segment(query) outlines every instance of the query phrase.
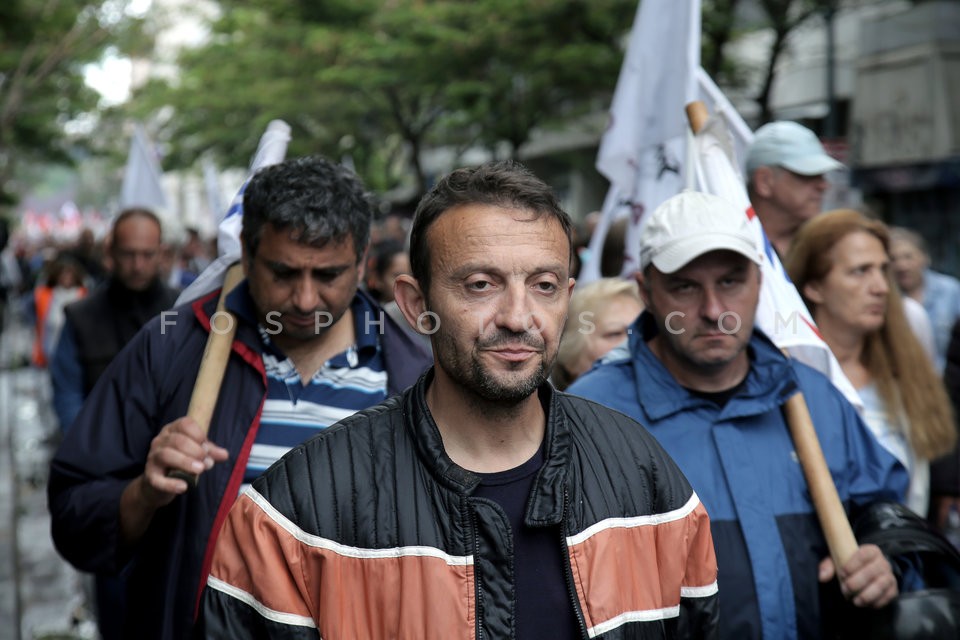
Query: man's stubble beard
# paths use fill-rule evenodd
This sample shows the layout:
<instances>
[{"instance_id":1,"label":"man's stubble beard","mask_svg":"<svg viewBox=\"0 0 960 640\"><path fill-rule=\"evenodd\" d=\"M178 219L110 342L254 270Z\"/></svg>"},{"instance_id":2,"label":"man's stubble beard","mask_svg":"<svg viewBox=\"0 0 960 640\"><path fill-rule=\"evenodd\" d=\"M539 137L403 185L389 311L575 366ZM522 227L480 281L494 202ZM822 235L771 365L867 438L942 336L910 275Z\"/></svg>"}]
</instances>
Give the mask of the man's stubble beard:
<instances>
[{"instance_id":1,"label":"man's stubble beard","mask_svg":"<svg viewBox=\"0 0 960 640\"><path fill-rule=\"evenodd\" d=\"M520 380L512 384L502 382L483 365L479 354L484 342L477 345L466 355L458 349L456 343L446 335L438 332L434 336L437 342L438 354L438 364L450 378L485 401L510 406L518 404L532 395L546 380L556 358L556 351L551 362L547 362L546 346L541 341L537 366L535 370ZM530 338L521 338L522 343L531 344ZM487 340L488 346L497 340ZM450 358L445 358L444 355L452 355L452 363Z\"/></svg>"}]
</instances>

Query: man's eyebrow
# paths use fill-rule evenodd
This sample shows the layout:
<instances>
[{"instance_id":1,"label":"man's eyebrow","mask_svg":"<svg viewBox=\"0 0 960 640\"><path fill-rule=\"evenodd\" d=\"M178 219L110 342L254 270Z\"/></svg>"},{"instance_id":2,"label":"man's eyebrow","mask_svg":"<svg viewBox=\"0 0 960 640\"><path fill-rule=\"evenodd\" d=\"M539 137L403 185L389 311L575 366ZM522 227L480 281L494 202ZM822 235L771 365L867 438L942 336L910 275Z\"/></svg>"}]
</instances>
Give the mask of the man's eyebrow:
<instances>
[{"instance_id":1,"label":"man's eyebrow","mask_svg":"<svg viewBox=\"0 0 960 640\"><path fill-rule=\"evenodd\" d=\"M461 279L475 273L487 273L493 275L501 275L502 271L492 264L488 263L468 263L461 266L449 274L455 279Z\"/></svg>"},{"instance_id":2,"label":"man's eyebrow","mask_svg":"<svg viewBox=\"0 0 960 640\"><path fill-rule=\"evenodd\" d=\"M685 276L679 275L674 273L672 274L663 274L663 281L668 284L686 283L695 282L692 278Z\"/></svg>"},{"instance_id":3,"label":"man's eyebrow","mask_svg":"<svg viewBox=\"0 0 960 640\"><path fill-rule=\"evenodd\" d=\"M746 272L749 268L749 264L739 264L732 267L725 272L726 275L739 275Z\"/></svg>"},{"instance_id":4,"label":"man's eyebrow","mask_svg":"<svg viewBox=\"0 0 960 640\"><path fill-rule=\"evenodd\" d=\"M536 268L531 273L553 273L558 274L570 267L566 264L559 261L558 263L543 265Z\"/></svg>"},{"instance_id":5,"label":"man's eyebrow","mask_svg":"<svg viewBox=\"0 0 960 640\"><path fill-rule=\"evenodd\" d=\"M265 259L263 262L267 268L274 272L294 272L298 270L294 267L286 263L280 261L270 260Z\"/></svg>"},{"instance_id":6,"label":"man's eyebrow","mask_svg":"<svg viewBox=\"0 0 960 640\"><path fill-rule=\"evenodd\" d=\"M297 272L307 270L316 273L338 273L350 268L351 264L337 264L320 266L307 268L294 266L280 261L263 259L265 264L271 271L284 272Z\"/></svg>"},{"instance_id":7,"label":"man's eyebrow","mask_svg":"<svg viewBox=\"0 0 960 640\"><path fill-rule=\"evenodd\" d=\"M464 265L454 271L451 275L455 278L462 278L474 273L487 273L493 275L503 275L511 273L511 270L504 269L490 263L474 263ZM558 262L553 264L540 265L535 267L528 272L531 274L541 274L545 273L560 274L569 267L566 264Z\"/></svg>"}]
</instances>

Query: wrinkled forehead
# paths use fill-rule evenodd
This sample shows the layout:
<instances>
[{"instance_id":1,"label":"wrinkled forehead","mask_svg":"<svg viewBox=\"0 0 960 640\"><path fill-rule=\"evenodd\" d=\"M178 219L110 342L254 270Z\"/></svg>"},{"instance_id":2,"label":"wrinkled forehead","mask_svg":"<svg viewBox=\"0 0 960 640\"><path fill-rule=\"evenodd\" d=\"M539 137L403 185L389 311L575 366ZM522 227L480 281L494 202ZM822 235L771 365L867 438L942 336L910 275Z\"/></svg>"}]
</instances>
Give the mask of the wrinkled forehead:
<instances>
[{"instance_id":1,"label":"wrinkled forehead","mask_svg":"<svg viewBox=\"0 0 960 640\"><path fill-rule=\"evenodd\" d=\"M560 221L552 216L527 209L482 204L472 205L460 205L441 214L426 231L427 247L434 259L444 256L448 260L470 255L475 259L479 254L502 260L505 252L509 257L521 257L530 252L545 253L555 253L558 260L569 262L570 254L569 238Z\"/></svg>"}]
</instances>

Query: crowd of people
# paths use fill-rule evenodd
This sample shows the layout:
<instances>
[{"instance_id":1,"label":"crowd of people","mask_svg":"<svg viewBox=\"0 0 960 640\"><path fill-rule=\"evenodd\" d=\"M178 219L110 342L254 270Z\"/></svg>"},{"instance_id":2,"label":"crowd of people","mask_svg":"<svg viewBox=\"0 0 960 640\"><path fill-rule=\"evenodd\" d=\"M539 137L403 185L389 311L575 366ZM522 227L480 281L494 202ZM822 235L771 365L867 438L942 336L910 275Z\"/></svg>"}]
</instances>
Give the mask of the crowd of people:
<instances>
[{"instance_id":1,"label":"crowd of people","mask_svg":"<svg viewBox=\"0 0 960 640\"><path fill-rule=\"evenodd\" d=\"M640 236L640 272L616 278L625 233L614 234L601 281L575 283L591 230L575 225L547 184L516 162L493 162L449 173L422 198L412 218L376 219L374 202L356 174L319 156L288 160L256 172L244 192L240 285L174 307L176 296L215 256L196 232L174 251L153 211L132 208L116 216L102 249L90 239L22 266L21 298L36 318L35 366L48 368L63 439L51 463L48 493L55 546L72 565L96 576L97 618L102 638L310 638L595 637L832 638L854 608L889 626L901 594L932 588L927 563L868 541L835 564L786 423L785 405L802 391L830 474L851 520L879 519L886 511L935 533L960 509L960 472L955 405L960 403L960 281L932 270L922 237L854 209L821 212L827 174L840 167L808 129L788 121L760 127L747 158L746 187L753 209L830 349L863 402L857 408L820 372L785 355L755 323L761 284L761 253L744 212L714 195L685 190L649 213ZM193 388L225 310L235 330L209 426L191 414Z\"/></svg>"}]
</instances>

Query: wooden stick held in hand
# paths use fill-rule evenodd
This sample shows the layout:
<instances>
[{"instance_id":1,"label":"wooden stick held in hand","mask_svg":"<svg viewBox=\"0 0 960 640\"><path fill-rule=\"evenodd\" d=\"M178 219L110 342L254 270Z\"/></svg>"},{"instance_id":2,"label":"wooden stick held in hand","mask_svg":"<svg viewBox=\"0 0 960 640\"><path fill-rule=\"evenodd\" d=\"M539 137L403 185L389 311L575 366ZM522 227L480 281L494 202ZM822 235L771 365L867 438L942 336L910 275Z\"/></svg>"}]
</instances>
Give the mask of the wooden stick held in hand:
<instances>
[{"instance_id":1,"label":"wooden stick held in hand","mask_svg":"<svg viewBox=\"0 0 960 640\"><path fill-rule=\"evenodd\" d=\"M798 392L785 403L784 412L799 461L804 473L815 509L836 569L843 567L857 549L858 545L825 459L803 395ZM708 108L701 100L687 104L686 112L692 131L696 134L703 128L709 116Z\"/></svg>"},{"instance_id":2,"label":"wooden stick held in hand","mask_svg":"<svg viewBox=\"0 0 960 640\"><path fill-rule=\"evenodd\" d=\"M816 511L835 566L837 570L844 565L857 550L858 545L838 494L818 440L803 394L798 392L785 403L784 411L799 461L803 470Z\"/></svg>"},{"instance_id":3,"label":"wooden stick held in hand","mask_svg":"<svg viewBox=\"0 0 960 640\"><path fill-rule=\"evenodd\" d=\"M218 398L237 328L237 318L225 308L226 297L244 277L241 263L237 262L230 266L225 274L224 282L215 312L211 319L211 330L208 337L187 411L187 415L197 423L205 435L208 431ZM178 470L171 470L169 476L185 480L192 487L196 487L199 476Z\"/></svg>"}]
</instances>

